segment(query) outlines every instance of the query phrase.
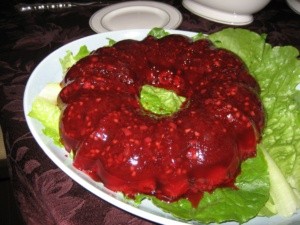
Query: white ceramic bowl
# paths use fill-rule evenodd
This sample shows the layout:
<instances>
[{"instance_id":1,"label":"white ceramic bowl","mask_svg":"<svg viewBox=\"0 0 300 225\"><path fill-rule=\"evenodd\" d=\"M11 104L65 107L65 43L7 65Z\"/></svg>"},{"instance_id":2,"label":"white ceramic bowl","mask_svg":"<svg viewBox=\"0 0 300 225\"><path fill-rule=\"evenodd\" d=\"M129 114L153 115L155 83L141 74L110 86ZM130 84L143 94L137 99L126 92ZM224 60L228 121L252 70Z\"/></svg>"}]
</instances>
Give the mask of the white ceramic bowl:
<instances>
[{"instance_id":1,"label":"white ceramic bowl","mask_svg":"<svg viewBox=\"0 0 300 225\"><path fill-rule=\"evenodd\" d=\"M300 14L300 0L286 0L287 2L287 3L292 10L297 13Z\"/></svg>"},{"instance_id":2,"label":"white ceramic bowl","mask_svg":"<svg viewBox=\"0 0 300 225\"><path fill-rule=\"evenodd\" d=\"M250 23L254 20L252 14L257 12L263 9L271 0L183 0L182 5L187 9L193 13L197 15L216 22L234 25L245 25Z\"/></svg>"}]
</instances>

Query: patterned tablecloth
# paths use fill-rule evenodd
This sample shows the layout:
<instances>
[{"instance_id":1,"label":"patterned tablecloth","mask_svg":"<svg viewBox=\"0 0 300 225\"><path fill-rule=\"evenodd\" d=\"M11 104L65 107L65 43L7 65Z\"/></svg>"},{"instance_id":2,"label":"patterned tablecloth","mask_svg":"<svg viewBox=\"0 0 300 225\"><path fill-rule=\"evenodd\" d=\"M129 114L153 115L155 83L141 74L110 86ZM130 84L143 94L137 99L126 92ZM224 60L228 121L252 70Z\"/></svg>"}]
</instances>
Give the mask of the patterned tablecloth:
<instances>
[{"instance_id":1,"label":"patterned tablecloth","mask_svg":"<svg viewBox=\"0 0 300 225\"><path fill-rule=\"evenodd\" d=\"M26 83L32 71L44 57L59 47L71 41L94 33L89 26L89 18L95 11L99 10L99 6L88 6L57 11L48 11L25 13L18 12L13 8L13 3L8 1L1 1L0 22L0 66L1 122L14 192L23 217L27 224L40 224L47 225L62 224L66 225L93 224L115 225L119 224L148 225L152 223L125 212L100 199L80 186L59 169L44 153L35 141L26 124L23 112L23 95ZM300 49L300 16L292 11L283 0L272 0L270 4L260 12L254 15L254 22L243 27L258 32L267 34L267 41L274 45L292 45ZM208 33L214 32L230 26L212 22L192 14L181 5L181 1L174 1L170 0L165 2L174 6L180 10L184 18L178 29Z\"/></svg>"}]
</instances>

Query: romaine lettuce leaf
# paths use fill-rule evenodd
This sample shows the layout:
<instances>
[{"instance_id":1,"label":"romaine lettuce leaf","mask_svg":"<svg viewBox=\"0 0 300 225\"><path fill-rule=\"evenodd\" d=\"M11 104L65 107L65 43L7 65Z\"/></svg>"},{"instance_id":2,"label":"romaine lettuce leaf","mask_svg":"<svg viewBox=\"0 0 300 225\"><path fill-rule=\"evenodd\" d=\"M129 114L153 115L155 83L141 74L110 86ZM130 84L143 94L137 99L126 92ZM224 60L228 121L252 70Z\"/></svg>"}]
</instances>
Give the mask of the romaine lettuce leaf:
<instances>
[{"instance_id":1,"label":"romaine lettuce leaf","mask_svg":"<svg viewBox=\"0 0 300 225\"><path fill-rule=\"evenodd\" d=\"M140 95L140 102L144 109L145 109L155 114L160 115L169 115L174 113L178 111L186 99L186 98L182 96L178 96L174 91L172 91L162 88L155 87L150 85L144 85L141 90Z\"/></svg>"},{"instance_id":2,"label":"romaine lettuce leaf","mask_svg":"<svg viewBox=\"0 0 300 225\"><path fill-rule=\"evenodd\" d=\"M165 29L156 27L156 28L151 29L149 33L148 34L148 35L153 36L159 39L170 34L169 32L165 31Z\"/></svg>"},{"instance_id":3,"label":"romaine lettuce leaf","mask_svg":"<svg viewBox=\"0 0 300 225\"><path fill-rule=\"evenodd\" d=\"M63 146L60 139L59 128L59 121L61 112L57 104L57 98L59 93L61 89L59 83L50 83L45 86L33 102L31 110L28 115L33 118L37 119L44 126L43 133L47 136L51 138L55 144L59 146ZM64 75L67 70L79 60L84 57L91 53L85 45L81 46L77 54L75 56L71 51L67 51L63 59L59 59Z\"/></svg>"},{"instance_id":4,"label":"romaine lettuce leaf","mask_svg":"<svg viewBox=\"0 0 300 225\"><path fill-rule=\"evenodd\" d=\"M261 35L257 33L244 29L237 29L229 28L209 35L208 38L218 47L227 49L237 54L245 63L251 72L255 69L260 67L265 47L266 42L266 34Z\"/></svg>"},{"instance_id":5,"label":"romaine lettuce leaf","mask_svg":"<svg viewBox=\"0 0 300 225\"><path fill-rule=\"evenodd\" d=\"M40 96L37 96L32 104L32 108L30 112L29 111L29 116L36 119L41 122L42 126L43 125L44 129L42 130L45 135L53 139L54 144L59 145L57 146L62 146L61 141L60 143L59 128L59 120L61 112L58 106L52 102Z\"/></svg>"},{"instance_id":6,"label":"romaine lettuce leaf","mask_svg":"<svg viewBox=\"0 0 300 225\"><path fill-rule=\"evenodd\" d=\"M277 165L267 151L263 149L264 155L266 160L268 164L269 176L271 185L270 192L270 199L266 205L265 209L261 210L261 215L263 211L267 211L269 213L278 213L283 216L290 216L294 214L297 209L298 205L298 199L295 193L285 177Z\"/></svg>"},{"instance_id":7,"label":"romaine lettuce leaf","mask_svg":"<svg viewBox=\"0 0 300 225\"><path fill-rule=\"evenodd\" d=\"M284 188L281 184L275 183L271 185L271 197L269 202L270 206L275 207L275 212L283 216L291 216L300 205L300 121L299 98L299 91L295 90L300 81L300 62L297 58L299 54L298 50L289 46L271 48L269 45L264 52L263 63L266 66L254 71L254 74L261 83L265 82L267 84L262 87L262 98L265 103L265 107L268 113L268 120L264 135L262 144L283 175L289 187ZM285 194L279 199L279 192ZM281 187L280 191L272 186ZM268 76L268 83L263 78ZM289 192L290 188L294 193Z\"/></svg>"},{"instance_id":8,"label":"romaine lettuce leaf","mask_svg":"<svg viewBox=\"0 0 300 225\"><path fill-rule=\"evenodd\" d=\"M83 45L85 46L81 46L78 52L74 57L73 52L69 51L67 51L66 56L65 54L64 58L60 59L61 67L62 65L63 74L65 74L67 70L79 60L84 57L90 54L90 52L87 47L87 46Z\"/></svg>"},{"instance_id":9,"label":"romaine lettuce leaf","mask_svg":"<svg viewBox=\"0 0 300 225\"><path fill-rule=\"evenodd\" d=\"M278 47L273 47L269 44L265 42L266 36L257 34L248 30L238 29L227 29L211 35L208 37L219 47L225 48L234 52L242 58L248 67L250 72L256 79L260 85L261 89L261 97L265 108L267 119L266 126L260 146L267 152L273 162L274 161L286 180L285 182L291 187L279 191L288 194L290 188L294 191L293 195L288 196L293 198L299 208L300 202L300 140L300 112L299 103L300 96L299 91L296 90L296 86L300 83L300 70L299 51L295 48L290 46ZM278 214L285 216L291 215L292 212L285 211L289 208L288 203L277 196L275 200L272 196L276 193L271 193L270 199L266 205L262 212L263 215ZM273 186L278 184L271 182L271 190L278 190ZM276 172L270 169L270 173ZM286 206L281 204L287 204Z\"/></svg>"},{"instance_id":10,"label":"romaine lettuce leaf","mask_svg":"<svg viewBox=\"0 0 300 225\"><path fill-rule=\"evenodd\" d=\"M201 200L197 208L194 208L188 200L182 199L173 203L167 203L153 198L153 203L164 210L171 213L176 217L183 219L200 221L206 223L215 222L220 223L226 221L236 221L243 223L256 216L258 212L265 204L269 197L269 176L267 170L267 166L261 152L258 152L258 156L254 158L249 159L242 164L241 173L237 178L236 183L235 183L239 190L235 190L231 188L218 188L212 193L205 193L204 197Z\"/></svg>"}]
</instances>

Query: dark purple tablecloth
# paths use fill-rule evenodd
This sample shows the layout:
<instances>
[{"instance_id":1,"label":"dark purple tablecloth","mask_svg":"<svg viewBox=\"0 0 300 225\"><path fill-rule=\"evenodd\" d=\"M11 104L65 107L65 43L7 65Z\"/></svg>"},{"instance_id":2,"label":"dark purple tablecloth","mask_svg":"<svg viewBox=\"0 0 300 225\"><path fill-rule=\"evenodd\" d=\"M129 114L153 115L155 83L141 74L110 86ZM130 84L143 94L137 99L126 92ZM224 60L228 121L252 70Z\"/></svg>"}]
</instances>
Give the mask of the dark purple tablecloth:
<instances>
[{"instance_id":1,"label":"dark purple tablecloth","mask_svg":"<svg viewBox=\"0 0 300 225\"><path fill-rule=\"evenodd\" d=\"M56 224L71 225L87 224L91 225L96 224L113 225L120 224L147 225L152 223L125 212L96 197L72 180L53 163L49 159L34 140L26 124L23 112L23 94L26 83L32 71L44 57L59 47L71 41L95 33L90 29L88 21L91 15L101 7L92 6L53 11L22 13L17 12L13 7L13 3L8 1L1 1L0 24L1 31L0 38L0 65L1 121L8 158L10 174L16 199L25 222L29 224L38 224L49 225ZM292 45L300 49L300 17L289 8L284 0L272 0L270 4L263 10L255 15L253 23L243 27L257 32L268 34L267 41L274 45ZM230 26L211 22L192 14L181 6L181 1L170 1L166 2L178 8L183 13L183 21L178 29L208 33L214 32Z\"/></svg>"}]
</instances>

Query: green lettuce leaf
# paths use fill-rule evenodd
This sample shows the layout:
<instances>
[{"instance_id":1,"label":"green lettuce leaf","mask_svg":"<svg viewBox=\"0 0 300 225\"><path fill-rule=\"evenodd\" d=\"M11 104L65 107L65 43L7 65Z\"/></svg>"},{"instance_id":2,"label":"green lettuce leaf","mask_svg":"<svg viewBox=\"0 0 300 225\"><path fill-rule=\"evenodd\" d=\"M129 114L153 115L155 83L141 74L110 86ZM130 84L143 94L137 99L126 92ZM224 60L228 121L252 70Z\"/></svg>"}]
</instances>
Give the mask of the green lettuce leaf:
<instances>
[{"instance_id":1,"label":"green lettuce leaf","mask_svg":"<svg viewBox=\"0 0 300 225\"><path fill-rule=\"evenodd\" d=\"M42 90L33 102L31 111L29 112L29 116L38 120L44 126L43 132L46 136L50 137L57 146L63 146L60 139L59 128L59 121L61 112L57 104L57 98L59 93L61 89L59 83L48 83ZM90 54L90 52L85 45L81 46L77 54L75 56L71 51L67 51L65 56L60 61L63 72L64 75L67 70L79 60L84 57Z\"/></svg>"},{"instance_id":2,"label":"green lettuce leaf","mask_svg":"<svg viewBox=\"0 0 300 225\"><path fill-rule=\"evenodd\" d=\"M32 108L30 112L29 111L29 116L36 119L42 123L44 128L42 130L45 135L53 139L54 144L59 145L57 146L62 146L60 139L59 132L59 120L61 112L58 106L45 98L39 96L37 97L36 97L32 105Z\"/></svg>"},{"instance_id":3,"label":"green lettuce leaf","mask_svg":"<svg viewBox=\"0 0 300 225\"><path fill-rule=\"evenodd\" d=\"M258 211L264 206L269 197L269 175L267 171L267 166L261 152L258 152L258 156L250 159L246 161L242 164L241 173L237 178L236 183L238 190L230 188L218 188L212 193L205 193L197 208L194 208L188 200L182 199L173 203L167 203L153 198L153 203L167 212L171 212L176 217L183 219L200 221L204 223L216 222L219 223L226 221L237 221L241 223L248 221L251 218L257 215Z\"/></svg>"},{"instance_id":4,"label":"green lettuce leaf","mask_svg":"<svg viewBox=\"0 0 300 225\"><path fill-rule=\"evenodd\" d=\"M151 29L149 33L148 34L148 35L153 36L159 39L166 36L170 34L170 33L166 31L162 28L160 28L156 27L156 28Z\"/></svg>"},{"instance_id":5,"label":"green lettuce leaf","mask_svg":"<svg viewBox=\"0 0 300 225\"><path fill-rule=\"evenodd\" d=\"M278 183L271 184L271 188L269 206L270 210L275 208L274 213L284 216L291 216L300 205L300 126L299 91L294 90L300 82L300 62L297 58L299 54L298 50L290 46L272 48L268 45L265 50L262 64L265 65L252 72L263 85L261 95L268 113L267 125L264 134L262 144L286 180L279 185ZM288 186L282 186L285 182ZM263 78L268 76L267 81ZM280 185L280 190L277 189Z\"/></svg>"},{"instance_id":6,"label":"green lettuce leaf","mask_svg":"<svg viewBox=\"0 0 300 225\"><path fill-rule=\"evenodd\" d=\"M60 59L61 67L62 65L63 74L65 74L67 70L79 60L84 57L90 54L90 52L87 47L87 46L83 45L85 46L81 46L78 52L74 57L73 52L69 51L67 51L66 56L65 54L64 58Z\"/></svg>"},{"instance_id":7,"label":"green lettuce leaf","mask_svg":"<svg viewBox=\"0 0 300 225\"><path fill-rule=\"evenodd\" d=\"M163 88L160 88L149 85L144 85L141 90L140 95L140 102L144 109L158 115L169 115L174 113L178 111L183 103L185 102L186 98L181 96L179 96L173 91L168 90Z\"/></svg>"},{"instance_id":8,"label":"green lettuce leaf","mask_svg":"<svg viewBox=\"0 0 300 225\"><path fill-rule=\"evenodd\" d=\"M192 40L195 41L200 40L206 38L206 36L202 33L197 33L196 35L192 37Z\"/></svg>"},{"instance_id":9,"label":"green lettuce leaf","mask_svg":"<svg viewBox=\"0 0 300 225\"><path fill-rule=\"evenodd\" d=\"M107 37L108 42L108 46L112 46L116 43L117 43L114 39L108 38Z\"/></svg>"},{"instance_id":10,"label":"green lettuce leaf","mask_svg":"<svg viewBox=\"0 0 300 225\"><path fill-rule=\"evenodd\" d=\"M261 35L251 31L244 29L237 29L229 28L209 35L208 38L218 47L227 49L237 54L246 64L250 71L252 71L260 66L262 59L265 47L266 41L266 34Z\"/></svg>"},{"instance_id":11,"label":"green lettuce leaf","mask_svg":"<svg viewBox=\"0 0 300 225\"><path fill-rule=\"evenodd\" d=\"M281 190L275 187L281 184L271 182L271 189L270 198L265 207L261 212L262 215L279 214L283 216L289 216L295 212L295 208L291 209L290 203L284 200L290 198L299 209L300 201L300 137L300 111L299 103L300 95L296 88L300 81L300 70L299 51L292 46L274 47L265 42L266 36L257 34L248 30L238 29L227 29L209 36L209 38L219 47L228 49L234 52L242 58L248 67L250 72L256 79L260 85L261 89L261 96L267 116L266 126L260 146L265 150L269 157L268 162L274 162L276 165L269 169L270 177L279 177L278 173L282 173L284 180L283 182L289 186L282 186ZM279 196L278 191L284 193ZM291 189L295 193L290 193ZM278 168L279 170L273 169Z\"/></svg>"},{"instance_id":12,"label":"green lettuce leaf","mask_svg":"<svg viewBox=\"0 0 300 225\"><path fill-rule=\"evenodd\" d=\"M298 199L295 193L282 172L274 161L272 157L270 157L269 153L263 149L264 155L266 160L268 164L269 176L271 185L270 192L270 199L267 203L265 207L261 211L261 215L263 212L269 214L278 213L283 216L289 216L293 215L299 206L298 203ZM285 158L287 157L282 157Z\"/></svg>"}]
</instances>

